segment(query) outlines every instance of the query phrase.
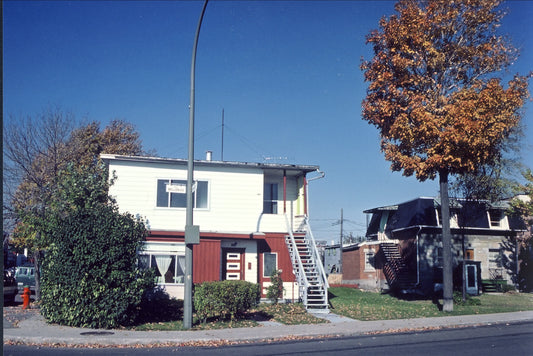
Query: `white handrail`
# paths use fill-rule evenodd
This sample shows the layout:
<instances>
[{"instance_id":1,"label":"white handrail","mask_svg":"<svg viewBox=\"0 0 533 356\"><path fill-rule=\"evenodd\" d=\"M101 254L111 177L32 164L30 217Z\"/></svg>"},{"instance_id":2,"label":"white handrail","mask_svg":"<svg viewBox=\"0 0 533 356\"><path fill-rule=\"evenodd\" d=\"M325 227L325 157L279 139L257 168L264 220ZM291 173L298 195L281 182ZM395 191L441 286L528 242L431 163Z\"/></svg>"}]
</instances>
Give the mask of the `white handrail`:
<instances>
[{"instance_id":1,"label":"white handrail","mask_svg":"<svg viewBox=\"0 0 533 356\"><path fill-rule=\"evenodd\" d=\"M293 249L292 258L298 264L298 270L297 277L301 288L302 286L300 282L303 282L303 287L305 287L305 292L309 286L309 282L308 282L300 255L299 255L297 246L289 222L287 214L284 214L286 222L287 230L288 231L291 243ZM305 297L304 300L305 302Z\"/></svg>"},{"instance_id":2,"label":"white handrail","mask_svg":"<svg viewBox=\"0 0 533 356\"><path fill-rule=\"evenodd\" d=\"M308 217L306 216L304 220L306 226L306 230L310 237L310 238L312 245L312 249L314 256L314 261L315 259L317 265L324 284L324 286L327 290L329 288L329 284L327 278L322 262L318 253L318 249L317 249L314 237L309 223L308 222ZM327 298L327 294L326 292L326 296Z\"/></svg>"}]
</instances>

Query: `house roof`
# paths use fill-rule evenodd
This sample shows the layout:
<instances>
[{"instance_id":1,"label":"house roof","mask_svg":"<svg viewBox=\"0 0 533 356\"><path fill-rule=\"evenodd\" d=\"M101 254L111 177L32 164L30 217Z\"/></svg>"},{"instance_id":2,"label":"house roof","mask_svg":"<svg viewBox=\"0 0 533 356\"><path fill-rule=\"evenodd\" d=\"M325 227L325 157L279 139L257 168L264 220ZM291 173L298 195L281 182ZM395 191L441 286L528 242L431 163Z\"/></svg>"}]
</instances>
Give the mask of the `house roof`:
<instances>
[{"instance_id":1,"label":"house roof","mask_svg":"<svg viewBox=\"0 0 533 356\"><path fill-rule=\"evenodd\" d=\"M307 173L319 170L319 166L315 165L288 164L268 163L239 162L231 161L195 160L193 165L204 167L225 167L244 168L269 170L284 170L289 173L292 172L296 174L300 172L304 172ZM109 161L113 160L118 161L123 161L166 164L179 165L185 166L189 163L187 159L153 157L137 156L129 156L110 154L101 154L101 158L105 161Z\"/></svg>"},{"instance_id":2,"label":"house roof","mask_svg":"<svg viewBox=\"0 0 533 356\"><path fill-rule=\"evenodd\" d=\"M367 230L367 236L374 236L379 230L382 223L382 216L387 213L385 231L395 231L413 227L439 227L438 218L436 209L440 208L440 199L425 197L421 197L403 203L366 210L364 212L373 214ZM490 229L489 219L487 213L489 211L496 210L505 211L508 205L504 202L491 203L487 201L478 201L455 199L450 199L450 208L458 212L459 225L467 228L486 229ZM516 219L509 217L509 228L519 230L523 229L522 224Z\"/></svg>"}]
</instances>

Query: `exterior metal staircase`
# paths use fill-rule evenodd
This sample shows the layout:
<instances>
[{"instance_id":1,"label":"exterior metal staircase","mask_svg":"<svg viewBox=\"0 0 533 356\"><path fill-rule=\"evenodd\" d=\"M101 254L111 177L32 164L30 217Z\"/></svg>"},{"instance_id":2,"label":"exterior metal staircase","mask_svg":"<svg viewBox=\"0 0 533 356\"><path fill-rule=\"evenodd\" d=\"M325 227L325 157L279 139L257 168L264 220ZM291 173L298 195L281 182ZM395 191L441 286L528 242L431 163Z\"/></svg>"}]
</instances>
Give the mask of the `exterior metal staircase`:
<instances>
[{"instance_id":1,"label":"exterior metal staircase","mask_svg":"<svg viewBox=\"0 0 533 356\"><path fill-rule=\"evenodd\" d=\"M416 276L411 273L406 263L400 254L399 247L396 243L387 243L383 242L380 245L385 257L385 264L383 270L384 273L390 288L394 290L398 290L405 292L413 291L415 289L417 281Z\"/></svg>"},{"instance_id":2,"label":"exterior metal staircase","mask_svg":"<svg viewBox=\"0 0 533 356\"><path fill-rule=\"evenodd\" d=\"M287 229L289 234L286 238L286 243L290 254L293 267L293 272L296 277L299 288L299 296L308 311L324 313L329 313L328 302L328 284L326 275L316 246L315 241L306 217L303 224L305 233L294 236L286 215Z\"/></svg>"}]
</instances>

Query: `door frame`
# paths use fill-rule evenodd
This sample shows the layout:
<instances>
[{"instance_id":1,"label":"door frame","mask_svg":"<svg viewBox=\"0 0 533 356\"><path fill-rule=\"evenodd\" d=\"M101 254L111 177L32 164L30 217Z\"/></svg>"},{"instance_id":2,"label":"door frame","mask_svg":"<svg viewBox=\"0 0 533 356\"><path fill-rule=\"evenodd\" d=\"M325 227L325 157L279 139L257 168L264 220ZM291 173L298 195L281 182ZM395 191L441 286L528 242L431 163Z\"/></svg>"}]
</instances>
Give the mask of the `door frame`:
<instances>
[{"instance_id":1,"label":"door frame","mask_svg":"<svg viewBox=\"0 0 533 356\"><path fill-rule=\"evenodd\" d=\"M222 280L245 280L245 248L222 248L222 255L221 262ZM228 269L228 265L232 263L239 263L239 266L234 269ZM229 272L234 274L239 273L239 276L236 278L228 278ZM228 254L239 254L238 258L228 258Z\"/></svg>"}]
</instances>

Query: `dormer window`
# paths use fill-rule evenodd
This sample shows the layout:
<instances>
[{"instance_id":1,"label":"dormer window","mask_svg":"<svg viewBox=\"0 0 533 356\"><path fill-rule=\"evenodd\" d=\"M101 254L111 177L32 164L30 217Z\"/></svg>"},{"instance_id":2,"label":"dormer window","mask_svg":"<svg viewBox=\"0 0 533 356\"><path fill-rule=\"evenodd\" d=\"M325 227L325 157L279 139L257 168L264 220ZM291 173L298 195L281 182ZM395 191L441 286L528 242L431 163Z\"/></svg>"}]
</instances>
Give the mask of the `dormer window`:
<instances>
[{"instance_id":1,"label":"dormer window","mask_svg":"<svg viewBox=\"0 0 533 356\"><path fill-rule=\"evenodd\" d=\"M506 216L505 215L503 210L498 210L494 209L488 211L489 223L491 228L499 228L501 229L506 228L505 223Z\"/></svg>"},{"instance_id":2,"label":"dormer window","mask_svg":"<svg viewBox=\"0 0 533 356\"><path fill-rule=\"evenodd\" d=\"M459 227L458 222L458 211L455 209L450 209L450 227L455 228ZM437 226L442 226L442 211L440 207L436 209L437 215Z\"/></svg>"}]
</instances>

